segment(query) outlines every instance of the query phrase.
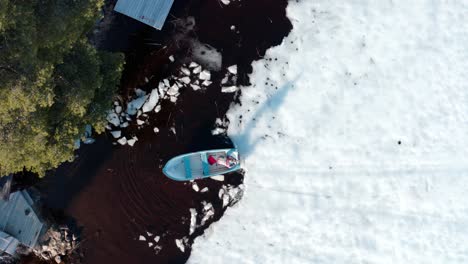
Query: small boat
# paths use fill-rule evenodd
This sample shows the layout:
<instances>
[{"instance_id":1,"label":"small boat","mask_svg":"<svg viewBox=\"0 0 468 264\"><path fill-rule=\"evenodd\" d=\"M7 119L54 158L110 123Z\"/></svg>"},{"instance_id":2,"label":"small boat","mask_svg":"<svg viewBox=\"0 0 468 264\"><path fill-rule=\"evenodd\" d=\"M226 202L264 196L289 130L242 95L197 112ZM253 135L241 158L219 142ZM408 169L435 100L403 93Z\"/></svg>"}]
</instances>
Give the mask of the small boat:
<instances>
[{"instance_id":1,"label":"small boat","mask_svg":"<svg viewBox=\"0 0 468 264\"><path fill-rule=\"evenodd\" d=\"M177 156L169 160L163 168L163 173L170 178L177 181L186 181L210 177L232 172L240 169L240 161L238 151L234 147L229 149L219 149L195 152Z\"/></svg>"}]
</instances>

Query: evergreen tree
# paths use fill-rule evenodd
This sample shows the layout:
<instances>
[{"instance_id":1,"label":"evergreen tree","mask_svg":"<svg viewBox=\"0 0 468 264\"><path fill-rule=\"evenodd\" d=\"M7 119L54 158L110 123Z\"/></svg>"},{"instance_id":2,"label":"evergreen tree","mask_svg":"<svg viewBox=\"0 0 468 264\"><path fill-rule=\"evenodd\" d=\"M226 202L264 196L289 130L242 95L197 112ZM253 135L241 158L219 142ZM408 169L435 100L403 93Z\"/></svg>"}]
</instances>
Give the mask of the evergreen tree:
<instances>
[{"instance_id":1,"label":"evergreen tree","mask_svg":"<svg viewBox=\"0 0 468 264\"><path fill-rule=\"evenodd\" d=\"M3 174L20 171L26 169L43 175L46 170L56 167L62 162L73 159L74 141L82 135L86 124L92 125L98 132L104 129L106 111L110 105L121 75L124 60L122 55L98 51L87 42L86 35L99 17L100 8L104 5L102 0L30 0L26 1L0 0L0 166Z\"/></svg>"}]
</instances>

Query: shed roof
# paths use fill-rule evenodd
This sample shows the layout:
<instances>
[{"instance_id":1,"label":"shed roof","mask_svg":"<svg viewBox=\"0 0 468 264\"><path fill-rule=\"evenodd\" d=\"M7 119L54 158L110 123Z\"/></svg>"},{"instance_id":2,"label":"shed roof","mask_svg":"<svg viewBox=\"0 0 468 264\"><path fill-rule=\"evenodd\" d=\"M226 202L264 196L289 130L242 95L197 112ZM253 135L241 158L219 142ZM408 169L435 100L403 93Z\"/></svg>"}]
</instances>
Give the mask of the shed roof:
<instances>
[{"instance_id":1,"label":"shed roof","mask_svg":"<svg viewBox=\"0 0 468 264\"><path fill-rule=\"evenodd\" d=\"M140 21L157 29L162 29L163 26L171 8L174 0L119 0L115 6L114 10L118 12L126 15Z\"/></svg>"},{"instance_id":2,"label":"shed roof","mask_svg":"<svg viewBox=\"0 0 468 264\"><path fill-rule=\"evenodd\" d=\"M10 255L14 255L19 244L19 241L15 238L1 231L0 232L0 253L3 252L4 252Z\"/></svg>"},{"instance_id":3,"label":"shed roof","mask_svg":"<svg viewBox=\"0 0 468 264\"><path fill-rule=\"evenodd\" d=\"M40 220L32 208L33 202L27 191L18 191L10 195L10 199L8 201L0 200L0 230L14 237L22 244L31 248L35 246L42 229L44 225Z\"/></svg>"}]
</instances>

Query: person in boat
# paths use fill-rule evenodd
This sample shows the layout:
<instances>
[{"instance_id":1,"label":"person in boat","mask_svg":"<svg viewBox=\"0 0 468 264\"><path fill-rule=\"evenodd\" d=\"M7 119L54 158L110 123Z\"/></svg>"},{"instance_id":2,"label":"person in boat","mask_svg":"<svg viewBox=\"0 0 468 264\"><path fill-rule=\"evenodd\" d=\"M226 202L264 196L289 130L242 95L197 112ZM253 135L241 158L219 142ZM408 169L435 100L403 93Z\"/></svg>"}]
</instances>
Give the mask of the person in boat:
<instances>
[{"instance_id":1,"label":"person in boat","mask_svg":"<svg viewBox=\"0 0 468 264\"><path fill-rule=\"evenodd\" d=\"M223 156L218 157L217 159L211 155L208 158L208 162L211 166L212 165L216 164L224 166L228 168L231 168L237 165L238 162L237 159L229 155L227 157Z\"/></svg>"}]
</instances>

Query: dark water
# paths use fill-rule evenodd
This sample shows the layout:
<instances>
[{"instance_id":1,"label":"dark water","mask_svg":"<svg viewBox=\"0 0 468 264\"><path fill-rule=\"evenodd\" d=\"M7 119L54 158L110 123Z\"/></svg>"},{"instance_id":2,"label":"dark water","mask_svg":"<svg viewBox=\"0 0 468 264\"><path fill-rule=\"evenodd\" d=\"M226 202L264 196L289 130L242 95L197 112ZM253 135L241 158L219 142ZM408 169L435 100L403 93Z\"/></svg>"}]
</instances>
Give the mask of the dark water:
<instances>
[{"instance_id":1,"label":"dark water","mask_svg":"<svg viewBox=\"0 0 468 264\"><path fill-rule=\"evenodd\" d=\"M194 192L190 184L172 181L162 175L161 168L166 160L176 155L191 151L229 146L229 141L210 135L216 118L224 116L230 105L235 99L233 94L221 94L219 84L223 75L212 73L213 85L205 92L184 91L179 97L176 105L169 103L164 104L161 113L150 115L150 124L140 130L132 126L127 133L136 134L139 140L134 147L112 145L106 135L100 136L95 144L86 146L79 150L75 161L61 166L54 175L47 178L42 182L42 190L46 196L46 205L53 209L63 210L82 227L82 249L84 254L83 263L185 263L191 250L181 253L173 241L188 235L191 242L204 231L200 230L189 236L190 216L189 208L201 209L201 201L207 201L213 204L216 213L213 220L219 220L223 213L222 202L218 197L219 190L223 184L229 183L235 185L242 183L244 176L240 173L228 174L224 183L208 179L197 181L200 188L208 187L209 191L205 193ZM241 83L247 84L252 61L261 58L269 47L280 44L283 38L291 30L291 25L285 14L286 0L256 0L242 1L225 6L216 0L194 1L177 1L170 17L194 16L196 20L195 34L202 42L210 44L223 53L223 66L237 64ZM179 52L177 45L169 43L165 52L144 44L148 38L169 41L172 29L169 25L163 32L157 32L132 20L119 16L109 34L107 45L126 50L127 64L120 90L124 96L135 87L142 85L145 76L156 76L155 80L170 73L172 69L167 64L167 57L173 52ZM163 248L157 256L144 242L135 241L147 231L162 236L160 244ZM161 130L157 135L152 131L155 125ZM234 24L240 33L234 32L229 28ZM173 125L177 130L176 136L169 130ZM118 43L122 38L127 43Z\"/></svg>"}]
</instances>

